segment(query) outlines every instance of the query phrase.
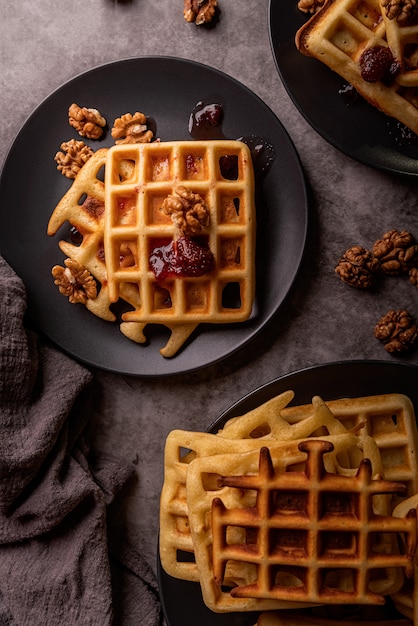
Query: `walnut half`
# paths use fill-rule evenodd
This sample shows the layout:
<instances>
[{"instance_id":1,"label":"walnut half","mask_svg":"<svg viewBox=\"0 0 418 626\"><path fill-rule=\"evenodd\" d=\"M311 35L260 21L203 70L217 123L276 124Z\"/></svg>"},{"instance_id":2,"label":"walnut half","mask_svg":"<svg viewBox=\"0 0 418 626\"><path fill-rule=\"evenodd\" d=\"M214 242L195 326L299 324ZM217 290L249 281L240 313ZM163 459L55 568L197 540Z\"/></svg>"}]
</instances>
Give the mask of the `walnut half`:
<instances>
[{"instance_id":1,"label":"walnut half","mask_svg":"<svg viewBox=\"0 0 418 626\"><path fill-rule=\"evenodd\" d=\"M413 267L418 259L418 245L413 235L407 231L400 231L393 229L383 235L382 239L376 241L372 249L374 256L378 258L383 272L389 275L398 275L408 273L411 267Z\"/></svg>"},{"instance_id":2,"label":"walnut half","mask_svg":"<svg viewBox=\"0 0 418 626\"><path fill-rule=\"evenodd\" d=\"M115 120L111 132L112 137L115 141L116 144L139 143L147 143L151 142L153 135L152 130L148 129L147 122L147 118L142 112L136 112L135 114L127 113Z\"/></svg>"},{"instance_id":3,"label":"walnut half","mask_svg":"<svg viewBox=\"0 0 418 626\"><path fill-rule=\"evenodd\" d=\"M404 310L391 310L380 319L375 327L374 333L376 338L384 343L386 351L390 353L404 353L410 351L416 344L418 337L418 329L414 321L408 311Z\"/></svg>"},{"instance_id":4,"label":"walnut half","mask_svg":"<svg viewBox=\"0 0 418 626\"><path fill-rule=\"evenodd\" d=\"M342 281L354 287L366 289L371 286L376 273L379 268L379 262L373 254L360 245L355 245L347 250L340 259L335 269L335 271Z\"/></svg>"},{"instance_id":5,"label":"walnut half","mask_svg":"<svg viewBox=\"0 0 418 626\"><path fill-rule=\"evenodd\" d=\"M69 108L68 113L69 122L72 127L76 129L79 134L90 139L98 139L102 136L104 127L106 126L106 120L97 109L91 108L81 107L74 102Z\"/></svg>"},{"instance_id":6,"label":"walnut half","mask_svg":"<svg viewBox=\"0 0 418 626\"><path fill-rule=\"evenodd\" d=\"M57 152L54 158L57 164L57 168L66 178L74 179L80 170L87 161L95 152L81 140L70 139L72 140L65 142L60 145L61 150Z\"/></svg>"},{"instance_id":7,"label":"walnut half","mask_svg":"<svg viewBox=\"0 0 418 626\"><path fill-rule=\"evenodd\" d=\"M95 279L89 271L75 260L68 258L64 261L65 268L59 265L52 267L52 274L54 278L54 284L58 286L60 293L68 297L71 303L79 303L86 304L88 299L94 300L97 296L97 287Z\"/></svg>"},{"instance_id":8,"label":"walnut half","mask_svg":"<svg viewBox=\"0 0 418 626\"><path fill-rule=\"evenodd\" d=\"M189 23L193 22L197 25L206 25L212 22L216 14L218 8L218 4L217 0L184 0L184 6L183 11L184 19Z\"/></svg>"},{"instance_id":9,"label":"walnut half","mask_svg":"<svg viewBox=\"0 0 418 626\"><path fill-rule=\"evenodd\" d=\"M166 197L161 206L161 211L166 215L171 216L171 220L182 234L187 235L194 235L200 233L203 227L209 226L210 218L209 210L206 203L199 194L195 193L186 186L180 185L175 188L173 194Z\"/></svg>"}]
</instances>

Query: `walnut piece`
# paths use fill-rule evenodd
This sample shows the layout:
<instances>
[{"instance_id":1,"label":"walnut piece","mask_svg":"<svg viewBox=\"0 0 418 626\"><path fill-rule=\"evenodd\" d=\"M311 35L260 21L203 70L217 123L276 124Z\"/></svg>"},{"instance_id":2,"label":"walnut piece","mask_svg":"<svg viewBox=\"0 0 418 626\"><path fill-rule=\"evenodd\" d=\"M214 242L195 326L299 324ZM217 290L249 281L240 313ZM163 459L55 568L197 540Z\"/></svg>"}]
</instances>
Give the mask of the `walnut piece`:
<instances>
[{"instance_id":1,"label":"walnut piece","mask_svg":"<svg viewBox=\"0 0 418 626\"><path fill-rule=\"evenodd\" d=\"M114 122L111 134L116 144L139 143L150 143L153 137L153 131L148 129L146 116L140 112L136 112L134 115L128 113L116 119Z\"/></svg>"},{"instance_id":2,"label":"walnut piece","mask_svg":"<svg viewBox=\"0 0 418 626\"><path fill-rule=\"evenodd\" d=\"M409 279L412 284L413 285L417 287L418 287L418 267L414 267L410 269L409 274Z\"/></svg>"},{"instance_id":3,"label":"walnut piece","mask_svg":"<svg viewBox=\"0 0 418 626\"><path fill-rule=\"evenodd\" d=\"M199 194L195 193L185 186L179 185L175 189L173 194L166 197L163 202L160 208L163 213L170 216L172 221L183 235L194 235L200 233L203 227L208 227L210 220L209 210L206 203Z\"/></svg>"},{"instance_id":4,"label":"walnut piece","mask_svg":"<svg viewBox=\"0 0 418 626\"><path fill-rule=\"evenodd\" d=\"M390 310L387 314L380 319L375 327L374 333L376 338L384 343L386 351L390 353L402 353L410 351L414 346L418 338L418 329L410 314L405 310Z\"/></svg>"},{"instance_id":5,"label":"walnut piece","mask_svg":"<svg viewBox=\"0 0 418 626\"><path fill-rule=\"evenodd\" d=\"M397 275L409 272L409 269L414 265L418 258L418 246L413 235L407 231L400 231L393 229L383 235L383 238L375 242L372 249L374 256L378 258L383 272L390 275Z\"/></svg>"},{"instance_id":6,"label":"walnut piece","mask_svg":"<svg viewBox=\"0 0 418 626\"><path fill-rule=\"evenodd\" d=\"M217 0L184 0L184 5L183 12L184 18L188 23L194 22L197 26L211 23L217 11L218 5Z\"/></svg>"},{"instance_id":7,"label":"walnut piece","mask_svg":"<svg viewBox=\"0 0 418 626\"><path fill-rule=\"evenodd\" d=\"M97 286L94 278L91 273L74 259L67 258L64 262L65 268L59 265L52 267L52 274L54 278L54 284L58 286L60 293L68 297L71 303L79 303L86 304L88 299L94 300L97 296Z\"/></svg>"},{"instance_id":8,"label":"walnut piece","mask_svg":"<svg viewBox=\"0 0 418 626\"><path fill-rule=\"evenodd\" d=\"M82 137L86 137L90 139L98 139L102 136L104 127L106 126L106 120L97 109L91 108L81 107L74 103L69 108L68 112L69 122L72 127L75 128Z\"/></svg>"},{"instance_id":9,"label":"walnut piece","mask_svg":"<svg viewBox=\"0 0 418 626\"><path fill-rule=\"evenodd\" d=\"M384 7L386 11L386 14L389 19L395 19L401 24L406 24L415 17L418 11L417 0L382 0L382 7Z\"/></svg>"},{"instance_id":10,"label":"walnut piece","mask_svg":"<svg viewBox=\"0 0 418 626\"><path fill-rule=\"evenodd\" d=\"M313 14L319 11L323 6L326 0L299 0L297 5L299 10L304 13L309 14Z\"/></svg>"},{"instance_id":11,"label":"walnut piece","mask_svg":"<svg viewBox=\"0 0 418 626\"><path fill-rule=\"evenodd\" d=\"M361 288L367 288L371 286L380 265L378 260L370 251L359 245L355 245L347 250L340 259L335 269L335 271L342 281L354 287Z\"/></svg>"},{"instance_id":12,"label":"walnut piece","mask_svg":"<svg viewBox=\"0 0 418 626\"><path fill-rule=\"evenodd\" d=\"M57 169L66 177L70 179L75 179L79 171L87 161L95 152L81 140L70 139L69 141L61 143L61 151L57 152L54 158L57 164Z\"/></svg>"}]
</instances>

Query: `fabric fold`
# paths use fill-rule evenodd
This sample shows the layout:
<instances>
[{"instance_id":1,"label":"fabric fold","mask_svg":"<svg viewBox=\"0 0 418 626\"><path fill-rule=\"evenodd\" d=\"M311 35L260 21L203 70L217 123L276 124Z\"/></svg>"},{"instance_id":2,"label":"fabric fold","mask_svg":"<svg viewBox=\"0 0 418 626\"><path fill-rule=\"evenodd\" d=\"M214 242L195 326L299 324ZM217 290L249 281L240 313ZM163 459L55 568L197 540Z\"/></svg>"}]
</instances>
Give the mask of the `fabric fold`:
<instances>
[{"instance_id":1,"label":"fabric fold","mask_svg":"<svg viewBox=\"0 0 418 626\"><path fill-rule=\"evenodd\" d=\"M153 575L138 553L136 556L142 597L141 606L120 594L110 567L106 516L109 505L134 471L134 465L122 459L90 451L87 434L94 381L90 371L25 329L26 295L24 284L0 255L0 626L59 626L64 625L101 626L130 623L158 626L160 618L158 592ZM123 569L123 549L120 554L112 555L112 563ZM116 605L120 615L114 615ZM128 604L132 612L124 610Z\"/></svg>"}]
</instances>

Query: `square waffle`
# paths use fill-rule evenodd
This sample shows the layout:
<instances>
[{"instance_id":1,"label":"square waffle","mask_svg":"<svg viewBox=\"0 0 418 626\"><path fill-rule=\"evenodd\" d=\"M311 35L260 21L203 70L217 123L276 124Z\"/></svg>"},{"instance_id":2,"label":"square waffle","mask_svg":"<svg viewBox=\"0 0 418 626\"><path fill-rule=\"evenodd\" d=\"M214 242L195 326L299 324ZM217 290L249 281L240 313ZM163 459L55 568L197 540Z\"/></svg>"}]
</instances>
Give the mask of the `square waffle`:
<instances>
[{"instance_id":1,"label":"square waffle","mask_svg":"<svg viewBox=\"0 0 418 626\"><path fill-rule=\"evenodd\" d=\"M296 33L296 46L301 53L319 60L342 77L350 84L370 103L389 116L394 118L418 135L418 94L414 86L402 85L396 79L388 85L382 81L368 82L362 79L359 59L364 51L375 46L388 46L386 27L386 22L382 17L380 0L328 0L323 7L306 22ZM400 81L406 72L401 72Z\"/></svg>"},{"instance_id":2,"label":"square waffle","mask_svg":"<svg viewBox=\"0 0 418 626\"><path fill-rule=\"evenodd\" d=\"M255 226L254 177L250 150L243 142L224 140L193 142L157 142L149 144L128 144L111 147L107 153L105 184L106 210L105 216L104 241L109 297L114 302L118 300L124 285L132 285L138 292L138 306L122 315L125 323L138 325L141 331L146 324L154 323L167 325L174 332L179 328L193 330L199 323L233 323L245 321L251 314L255 289ZM208 227L203 229L202 235L215 257L215 269L201 276L168 278L163 284L157 280L150 266L149 258L152 251L162 245L172 242L178 233L172 219L160 210L162 203L180 185L191 189L206 202L210 216ZM227 177L220 164L225 157L236 160L237 168L236 176ZM128 246L132 253L132 262L127 266L121 266L121 246ZM121 161L132 165L132 175L126 179L119 176Z\"/></svg>"},{"instance_id":3,"label":"square waffle","mask_svg":"<svg viewBox=\"0 0 418 626\"><path fill-rule=\"evenodd\" d=\"M203 458L193 461L188 471L187 482L191 525L204 602L215 612L266 610L274 608L274 603L384 604L384 596L399 585L397 569L413 576L413 560L416 538L416 510L402 519L375 513L373 499L384 494L404 493L405 487L399 483L372 478L371 463L367 460L362 461L355 477L327 473L322 458L332 447L332 443L316 439L309 439L299 444L300 450L306 453L306 466L300 470L274 462L267 446L260 449L258 471L254 471L254 453L244 473L223 473L231 467L227 458ZM387 541L394 547L401 532L405 541L405 551L387 550ZM241 573L241 580L231 581L230 568ZM213 471L217 478L215 484L211 480Z\"/></svg>"}]
</instances>

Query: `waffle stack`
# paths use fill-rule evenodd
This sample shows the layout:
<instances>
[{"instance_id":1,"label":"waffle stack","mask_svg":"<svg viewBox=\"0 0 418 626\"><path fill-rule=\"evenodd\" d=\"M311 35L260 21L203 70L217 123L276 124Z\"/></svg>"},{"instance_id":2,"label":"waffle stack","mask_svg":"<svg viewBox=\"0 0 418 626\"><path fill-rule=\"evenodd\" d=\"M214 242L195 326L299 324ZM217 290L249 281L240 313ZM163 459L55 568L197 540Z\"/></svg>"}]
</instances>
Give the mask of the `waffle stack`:
<instances>
[{"instance_id":1,"label":"waffle stack","mask_svg":"<svg viewBox=\"0 0 418 626\"><path fill-rule=\"evenodd\" d=\"M409 576L413 576L416 533L416 506L395 518L392 509L416 493L416 426L412 405L406 397L396 394L336 401L327 404L315 396L312 405L288 407L293 392L287 392L245 415L231 419L217 435L174 431L167 439L160 519L160 551L162 566L172 576L200 582L205 603L215 612L291 609L321 604L382 604L386 595L402 594ZM399 550L399 536L404 538L404 548Z\"/></svg>"},{"instance_id":2,"label":"waffle stack","mask_svg":"<svg viewBox=\"0 0 418 626\"><path fill-rule=\"evenodd\" d=\"M321 61L351 84L369 103L418 134L418 100L415 86L417 77L415 71L409 71L412 59L409 63L407 57L409 53L412 36L416 45L416 27L402 26L396 20L388 18L386 8L381 6L381 0L328 0L323 7L308 20L298 31L295 39L298 50L303 54ZM364 51L377 46L390 47L391 51L401 68L400 73L392 81L380 80L371 83L363 79L360 64L360 59Z\"/></svg>"}]
</instances>

